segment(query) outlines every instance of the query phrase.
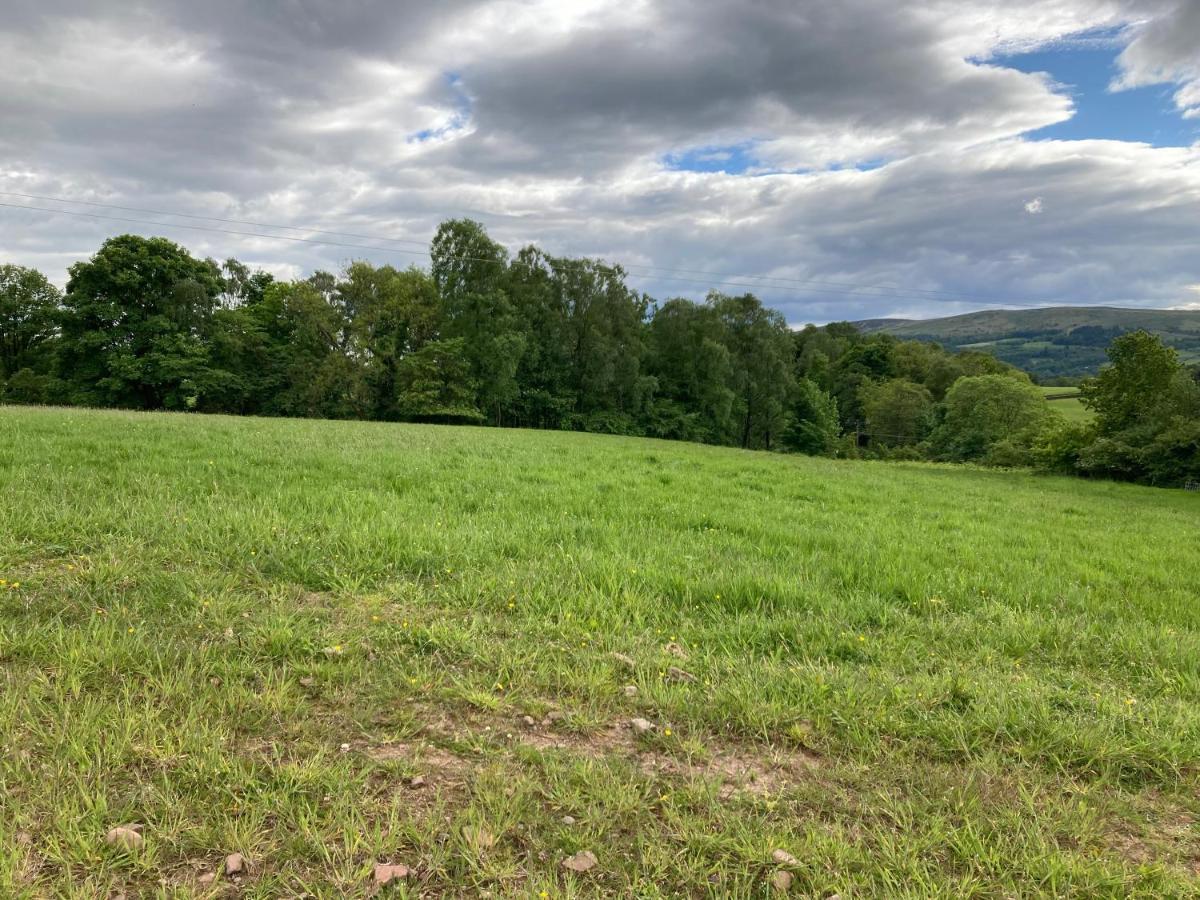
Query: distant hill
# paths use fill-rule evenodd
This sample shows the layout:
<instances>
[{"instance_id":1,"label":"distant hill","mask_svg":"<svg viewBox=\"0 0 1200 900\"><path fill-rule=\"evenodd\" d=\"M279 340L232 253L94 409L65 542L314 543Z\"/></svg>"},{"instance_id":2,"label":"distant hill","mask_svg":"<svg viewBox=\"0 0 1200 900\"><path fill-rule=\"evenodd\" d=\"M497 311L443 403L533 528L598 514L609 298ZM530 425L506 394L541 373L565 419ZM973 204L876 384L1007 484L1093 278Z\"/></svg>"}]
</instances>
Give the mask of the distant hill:
<instances>
[{"instance_id":1,"label":"distant hill","mask_svg":"<svg viewBox=\"0 0 1200 900\"><path fill-rule=\"evenodd\" d=\"M855 323L863 332L884 332L903 338L935 341L950 348L985 350L1042 378L1076 378L1095 373L1106 360L1105 349L1115 336L1141 328L1161 336L1165 342L1177 348L1185 362L1200 362L1200 311L1087 307L1050 307L1024 310L990 310L930 320L873 319Z\"/></svg>"}]
</instances>

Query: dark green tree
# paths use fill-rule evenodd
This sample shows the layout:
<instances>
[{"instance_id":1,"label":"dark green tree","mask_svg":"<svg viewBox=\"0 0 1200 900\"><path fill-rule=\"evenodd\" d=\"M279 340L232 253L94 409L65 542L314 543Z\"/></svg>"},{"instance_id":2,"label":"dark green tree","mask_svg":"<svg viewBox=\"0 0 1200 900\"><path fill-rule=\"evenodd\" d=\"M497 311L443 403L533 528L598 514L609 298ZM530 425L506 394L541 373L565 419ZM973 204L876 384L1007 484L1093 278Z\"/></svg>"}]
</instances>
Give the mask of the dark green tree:
<instances>
[{"instance_id":1,"label":"dark green tree","mask_svg":"<svg viewBox=\"0 0 1200 900\"><path fill-rule=\"evenodd\" d=\"M782 436L782 443L785 449L810 455L828 455L835 451L840 431L840 426L836 401L809 378L799 378L791 404L791 419Z\"/></svg>"},{"instance_id":2,"label":"dark green tree","mask_svg":"<svg viewBox=\"0 0 1200 900\"><path fill-rule=\"evenodd\" d=\"M48 345L55 336L61 295L57 288L35 269L3 264L0 268L0 384L22 368L44 372L48 369Z\"/></svg>"},{"instance_id":3,"label":"dark green tree","mask_svg":"<svg viewBox=\"0 0 1200 900\"><path fill-rule=\"evenodd\" d=\"M208 388L211 374L207 338L217 297L223 284L215 263L194 259L186 250L165 239L124 235L107 240L94 257L71 266L61 325L60 363L62 375L77 403L138 408L193 408Z\"/></svg>"},{"instance_id":4,"label":"dark green tree","mask_svg":"<svg viewBox=\"0 0 1200 900\"><path fill-rule=\"evenodd\" d=\"M484 417L474 405L475 390L470 381L470 366L464 352L466 342L461 338L442 341L434 341L405 356L399 363L396 380L397 398L396 406L400 415L409 420L440 422L480 422Z\"/></svg>"},{"instance_id":5,"label":"dark green tree","mask_svg":"<svg viewBox=\"0 0 1200 900\"><path fill-rule=\"evenodd\" d=\"M770 449L787 423L788 403L793 387L794 346L786 321L779 312L766 308L752 293L735 297L713 292L707 301L724 327L723 338L730 353L733 369L734 417L737 422L737 442L740 446Z\"/></svg>"}]
</instances>

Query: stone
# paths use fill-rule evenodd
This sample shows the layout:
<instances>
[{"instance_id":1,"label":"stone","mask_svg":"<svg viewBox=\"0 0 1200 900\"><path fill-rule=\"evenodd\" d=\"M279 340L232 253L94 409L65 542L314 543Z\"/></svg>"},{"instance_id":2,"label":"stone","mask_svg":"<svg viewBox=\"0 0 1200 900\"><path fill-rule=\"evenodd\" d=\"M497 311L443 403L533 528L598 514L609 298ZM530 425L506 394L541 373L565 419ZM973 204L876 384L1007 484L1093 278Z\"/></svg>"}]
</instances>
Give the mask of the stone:
<instances>
[{"instance_id":1,"label":"stone","mask_svg":"<svg viewBox=\"0 0 1200 900\"><path fill-rule=\"evenodd\" d=\"M798 865L798 861L793 855L782 849L775 849L771 855L774 862L780 865L794 866Z\"/></svg>"},{"instance_id":2,"label":"stone","mask_svg":"<svg viewBox=\"0 0 1200 900\"><path fill-rule=\"evenodd\" d=\"M636 661L631 657L622 653L614 651L610 655L613 659L629 669L636 669Z\"/></svg>"},{"instance_id":3,"label":"stone","mask_svg":"<svg viewBox=\"0 0 1200 900\"><path fill-rule=\"evenodd\" d=\"M623 689L625 696L630 697L635 697L638 693L638 687L635 685L629 684L631 685L626 685Z\"/></svg>"},{"instance_id":4,"label":"stone","mask_svg":"<svg viewBox=\"0 0 1200 900\"><path fill-rule=\"evenodd\" d=\"M243 874L247 871L248 867L247 863L243 855L235 852L230 854L225 858L224 865L224 872L226 876L231 876Z\"/></svg>"},{"instance_id":5,"label":"stone","mask_svg":"<svg viewBox=\"0 0 1200 900\"><path fill-rule=\"evenodd\" d=\"M634 718L629 721L629 726L636 735L641 735L646 734L654 729L654 724L643 718Z\"/></svg>"},{"instance_id":6,"label":"stone","mask_svg":"<svg viewBox=\"0 0 1200 900\"><path fill-rule=\"evenodd\" d=\"M571 871L578 873L585 873L597 865L598 861L594 853L588 850L582 850L562 861L562 866Z\"/></svg>"},{"instance_id":7,"label":"stone","mask_svg":"<svg viewBox=\"0 0 1200 900\"><path fill-rule=\"evenodd\" d=\"M678 683L688 683L697 681L696 676L684 670L674 666L670 666L667 670L667 680Z\"/></svg>"},{"instance_id":8,"label":"stone","mask_svg":"<svg viewBox=\"0 0 1200 900\"><path fill-rule=\"evenodd\" d=\"M410 779L409 784L410 788L418 789L424 787L426 783L426 779L422 775L417 775Z\"/></svg>"},{"instance_id":9,"label":"stone","mask_svg":"<svg viewBox=\"0 0 1200 900\"><path fill-rule=\"evenodd\" d=\"M131 851L139 849L144 845L144 838L140 832L141 826L133 825L115 826L108 831L105 837L105 841L108 845Z\"/></svg>"},{"instance_id":10,"label":"stone","mask_svg":"<svg viewBox=\"0 0 1200 900\"><path fill-rule=\"evenodd\" d=\"M774 875L772 879L772 886L778 892L787 892L792 886L794 876L789 872L785 870L779 870Z\"/></svg>"},{"instance_id":11,"label":"stone","mask_svg":"<svg viewBox=\"0 0 1200 900\"><path fill-rule=\"evenodd\" d=\"M380 886L386 885L394 881L401 881L407 879L410 874L410 870L407 866L398 864L376 864L374 868L373 878L375 883Z\"/></svg>"},{"instance_id":12,"label":"stone","mask_svg":"<svg viewBox=\"0 0 1200 900\"><path fill-rule=\"evenodd\" d=\"M200 875L197 880L200 885L209 885L215 882L216 878L216 873L212 872L207 872Z\"/></svg>"},{"instance_id":13,"label":"stone","mask_svg":"<svg viewBox=\"0 0 1200 900\"><path fill-rule=\"evenodd\" d=\"M561 820L563 824L568 826L572 826L576 824L575 818L569 815L564 815Z\"/></svg>"},{"instance_id":14,"label":"stone","mask_svg":"<svg viewBox=\"0 0 1200 900\"><path fill-rule=\"evenodd\" d=\"M521 719L523 725L531 728L536 726L536 720L532 716L528 715L524 715Z\"/></svg>"},{"instance_id":15,"label":"stone","mask_svg":"<svg viewBox=\"0 0 1200 900\"><path fill-rule=\"evenodd\" d=\"M670 642L664 646L665 652L677 658L684 659L688 656L681 645L675 642Z\"/></svg>"}]
</instances>

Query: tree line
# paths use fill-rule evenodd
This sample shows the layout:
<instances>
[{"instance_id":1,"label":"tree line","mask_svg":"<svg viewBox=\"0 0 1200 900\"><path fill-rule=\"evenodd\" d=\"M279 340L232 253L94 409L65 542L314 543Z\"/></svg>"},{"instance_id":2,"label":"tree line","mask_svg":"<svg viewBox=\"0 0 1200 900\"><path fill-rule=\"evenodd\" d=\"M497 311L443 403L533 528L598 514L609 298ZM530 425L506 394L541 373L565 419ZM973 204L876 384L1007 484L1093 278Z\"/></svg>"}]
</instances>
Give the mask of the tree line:
<instances>
[{"instance_id":1,"label":"tree line","mask_svg":"<svg viewBox=\"0 0 1200 900\"><path fill-rule=\"evenodd\" d=\"M1113 363L1083 389L1084 402L1097 414L1092 425L1070 426L1050 409L1028 375L984 352L946 350L935 344L860 333L848 322L795 330L752 294L710 293L703 303L677 297L660 303L628 286L623 268L596 260L553 256L532 245L512 255L473 220L450 220L437 228L428 270L353 262L342 271L283 282L239 262L198 259L167 239L124 235L107 240L94 256L71 266L65 293L33 269L0 265L0 401L287 416L478 424L617 433L822 455L892 457L1018 465L1160 483L1200 478L1200 387L1172 350L1144 332L1117 337L1110 350Z\"/></svg>"}]
</instances>

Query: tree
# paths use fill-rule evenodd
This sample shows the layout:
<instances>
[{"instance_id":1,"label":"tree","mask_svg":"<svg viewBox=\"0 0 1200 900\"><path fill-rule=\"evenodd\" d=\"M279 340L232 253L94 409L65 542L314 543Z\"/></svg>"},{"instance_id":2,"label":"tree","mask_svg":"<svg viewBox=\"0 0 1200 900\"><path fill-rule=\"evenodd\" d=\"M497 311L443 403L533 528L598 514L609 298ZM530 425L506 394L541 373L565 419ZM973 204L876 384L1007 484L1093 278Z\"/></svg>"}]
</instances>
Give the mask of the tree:
<instances>
[{"instance_id":1,"label":"tree","mask_svg":"<svg viewBox=\"0 0 1200 900\"><path fill-rule=\"evenodd\" d=\"M737 433L731 415L734 401L732 360L724 325L711 305L699 305L685 299L671 299L656 309L649 324L648 367L656 382L656 396L650 429L657 436L717 443L727 442Z\"/></svg>"},{"instance_id":2,"label":"tree","mask_svg":"<svg viewBox=\"0 0 1200 900\"><path fill-rule=\"evenodd\" d=\"M793 387L793 344L786 322L779 312L765 308L753 294L732 297L713 291L707 301L724 327L723 337L730 354L733 367L734 416L737 421L737 441L740 446L769 449L785 425L787 418L787 402Z\"/></svg>"},{"instance_id":3,"label":"tree","mask_svg":"<svg viewBox=\"0 0 1200 900\"><path fill-rule=\"evenodd\" d=\"M432 276L444 306L445 319L444 338L462 338L462 352L470 367L471 379L477 390L477 405L486 411L496 424L502 424L505 409L515 401L518 391L515 375L525 348L513 307L505 288L507 279L507 250L489 237L481 223L466 219L445 221L439 226L431 246Z\"/></svg>"},{"instance_id":4,"label":"tree","mask_svg":"<svg viewBox=\"0 0 1200 900\"><path fill-rule=\"evenodd\" d=\"M404 418L420 421L455 421L478 422L484 417L473 404L475 393L470 381L470 366L464 354L464 340L458 338L444 341L435 341L404 357L397 368L397 409Z\"/></svg>"},{"instance_id":5,"label":"tree","mask_svg":"<svg viewBox=\"0 0 1200 900\"><path fill-rule=\"evenodd\" d=\"M1002 447L1028 450L1038 439L1041 431L1052 424L1058 416L1048 406L1039 390L1029 382L1007 376L994 374L959 378L950 389L942 405L942 420L931 439L943 458L956 461L985 459L989 453Z\"/></svg>"},{"instance_id":6,"label":"tree","mask_svg":"<svg viewBox=\"0 0 1200 900\"><path fill-rule=\"evenodd\" d=\"M933 401L930 391L924 386L905 379L894 379L881 383L868 382L863 389L862 405L872 442L886 447L907 446L915 444L924 437L930 424Z\"/></svg>"},{"instance_id":7,"label":"tree","mask_svg":"<svg viewBox=\"0 0 1200 900\"><path fill-rule=\"evenodd\" d=\"M1080 471L1094 475L1159 484L1182 483L1200 474L1200 387L1180 360L1175 350L1164 345L1161 339L1142 330L1116 337L1107 351L1111 361L1096 378L1085 381L1081 390L1084 404L1096 413L1093 439L1079 450L1076 465Z\"/></svg>"},{"instance_id":8,"label":"tree","mask_svg":"<svg viewBox=\"0 0 1200 900\"><path fill-rule=\"evenodd\" d=\"M832 453L836 446L840 428L836 401L813 381L807 378L800 378L797 383L791 406L792 419L781 437L783 446L791 451L813 455L826 455Z\"/></svg>"},{"instance_id":9,"label":"tree","mask_svg":"<svg viewBox=\"0 0 1200 900\"><path fill-rule=\"evenodd\" d=\"M1136 426L1157 423L1168 417L1182 404L1186 404L1189 393L1187 374L1174 349L1166 346L1160 338L1140 329L1123 335L1114 340L1107 351L1110 361L1095 378L1086 380L1081 386L1082 403L1095 412L1100 433L1110 435Z\"/></svg>"},{"instance_id":10,"label":"tree","mask_svg":"<svg viewBox=\"0 0 1200 900\"><path fill-rule=\"evenodd\" d=\"M49 356L43 351L55 335L61 294L38 270L12 265L1 265L0 270L0 384L22 368L44 371L49 368L44 362Z\"/></svg>"},{"instance_id":11,"label":"tree","mask_svg":"<svg viewBox=\"0 0 1200 900\"><path fill-rule=\"evenodd\" d=\"M89 404L144 408L192 408L206 391L211 374L206 339L222 279L214 262L195 260L186 250L165 239L124 235L107 240L93 258L71 266L63 312L60 366L76 401Z\"/></svg>"},{"instance_id":12,"label":"tree","mask_svg":"<svg viewBox=\"0 0 1200 900\"><path fill-rule=\"evenodd\" d=\"M347 325L351 338L347 350L361 366L369 404L368 416L378 419L394 419L403 415L397 406L397 370L406 356L419 350L437 337L442 326L442 311L437 288L429 275L414 266L401 272L391 266L376 267L366 261L351 263L336 287L336 303L348 318Z\"/></svg>"}]
</instances>

